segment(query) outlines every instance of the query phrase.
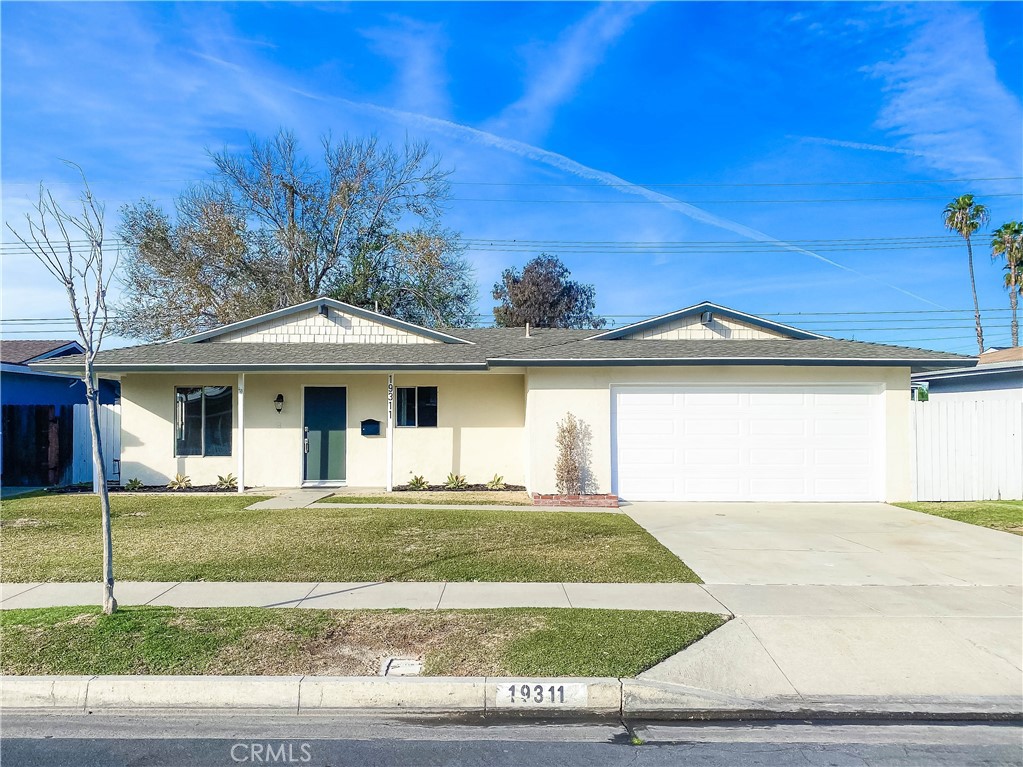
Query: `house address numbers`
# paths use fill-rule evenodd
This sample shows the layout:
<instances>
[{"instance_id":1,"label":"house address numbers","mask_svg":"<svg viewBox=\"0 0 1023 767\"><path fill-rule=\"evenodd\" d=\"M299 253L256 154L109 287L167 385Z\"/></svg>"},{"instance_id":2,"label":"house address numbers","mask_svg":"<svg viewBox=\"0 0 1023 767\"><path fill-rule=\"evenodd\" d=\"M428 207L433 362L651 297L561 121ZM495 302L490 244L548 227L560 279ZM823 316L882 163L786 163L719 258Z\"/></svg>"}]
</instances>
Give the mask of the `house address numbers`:
<instances>
[{"instance_id":1,"label":"house address numbers","mask_svg":"<svg viewBox=\"0 0 1023 767\"><path fill-rule=\"evenodd\" d=\"M499 707L522 708L522 707L571 708L586 706L588 695L587 685L582 683L553 683L549 680L536 680L497 684L495 705Z\"/></svg>"}]
</instances>

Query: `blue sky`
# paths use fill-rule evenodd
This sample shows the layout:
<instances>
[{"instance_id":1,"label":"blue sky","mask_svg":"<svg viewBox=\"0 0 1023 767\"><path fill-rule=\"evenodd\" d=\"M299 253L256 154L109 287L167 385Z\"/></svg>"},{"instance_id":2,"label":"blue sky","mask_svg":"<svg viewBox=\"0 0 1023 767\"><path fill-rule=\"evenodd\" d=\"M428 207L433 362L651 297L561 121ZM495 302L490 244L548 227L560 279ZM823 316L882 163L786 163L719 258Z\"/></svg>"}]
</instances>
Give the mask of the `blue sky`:
<instances>
[{"instance_id":1,"label":"blue sky","mask_svg":"<svg viewBox=\"0 0 1023 767\"><path fill-rule=\"evenodd\" d=\"M206 149L243 148L250 133L266 137L281 127L292 128L313 153L323 133L425 138L455 172L448 222L475 244L469 251L480 285L480 313L490 314L489 288L505 266L522 264L542 249L560 255L578 279L596 284L599 310L621 322L709 300L845 337L968 352L974 349L970 315L953 312L971 306L965 249L940 240L896 241L887 238L941 238L940 211L949 198L969 190L990 206L993 223L1023 218L1023 4L591 3L242 3L6 3L2 6L2 167L4 221L18 223L42 180L69 200L75 181L60 157L82 164L114 225L119 205L146 196L168 205L179 190L210 172ZM62 294L4 231L3 319L68 316ZM1008 343L1007 298L983 236L974 249L982 308L989 344ZM66 327L3 324L4 338ZM566 243L505 248L475 242L512 239ZM633 253L617 246L570 243L647 243ZM711 243L669 248L656 243ZM942 182L1009 177L1013 180Z\"/></svg>"}]
</instances>

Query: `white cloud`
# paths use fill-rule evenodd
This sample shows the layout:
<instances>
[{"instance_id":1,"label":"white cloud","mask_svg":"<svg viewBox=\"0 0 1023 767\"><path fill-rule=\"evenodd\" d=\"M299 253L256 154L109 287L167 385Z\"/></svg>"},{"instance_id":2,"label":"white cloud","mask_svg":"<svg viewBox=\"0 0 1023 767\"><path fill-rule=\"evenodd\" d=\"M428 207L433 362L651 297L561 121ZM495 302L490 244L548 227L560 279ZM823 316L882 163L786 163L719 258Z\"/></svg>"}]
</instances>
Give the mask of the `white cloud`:
<instances>
[{"instance_id":1,"label":"white cloud","mask_svg":"<svg viewBox=\"0 0 1023 767\"><path fill-rule=\"evenodd\" d=\"M1018 175L1023 159L1023 109L1018 98L999 81L994 63L989 55L982 22L977 11L960 7L943 7L926 4L919 11L928 16L914 31L909 42L895 59L872 66L869 71L884 82L885 101L876 125L898 139L897 147L920 157L932 168L962 176L993 177Z\"/></svg>"},{"instance_id":2,"label":"white cloud","mask_svg":"<svg viewBox=\"0 0 1023 767\"><path fill-rule=\"evenodd\" d=\"M444 60L447 41L440 25L424 23L404 17L392 16L392 26L378 27L362 30L362 35L370 41L371 47L375 52L393 61L397 68L397 105L406 110L436 115L447 115L450 110L450 101L447 92L448 76Z\"/></svg>"},{"instance_id":3,"label":"white cloud","mask_svg":"<svg viewBox=\"0 0 1023 767\"><path fill-rule=\"evenodd\" d=\"M534 57L540 62L534 69L521 98L503 110L501 114L488 124L488 129L497 133L533 140L544 135L549 128L557 108L571 98L582 81L599 65L608 49L628 28L634 18L646 9L646 3L612 3L600 5L572 27L568 28L554 45L542 49Z\"/></svg>"}]
</instances>

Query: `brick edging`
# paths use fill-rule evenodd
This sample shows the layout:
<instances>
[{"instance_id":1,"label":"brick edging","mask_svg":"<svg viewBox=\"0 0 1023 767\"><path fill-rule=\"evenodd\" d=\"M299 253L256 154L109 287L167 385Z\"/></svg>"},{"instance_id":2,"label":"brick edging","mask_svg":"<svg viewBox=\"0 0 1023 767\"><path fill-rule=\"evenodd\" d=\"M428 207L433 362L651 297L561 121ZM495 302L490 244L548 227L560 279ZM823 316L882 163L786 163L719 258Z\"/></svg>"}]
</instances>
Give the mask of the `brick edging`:
<instances>
[{"instance_id":1,"label":"brick edging","mask_svg":"<svg viewBox=\"0 0 1023 767\"><path fill-rule=\"evenodd\" d=\"M611 494L571 494L567 495L557 494L546 494L532 493L533 506L550 507L564 506L569 507L588 507L619 508L619 497Z\"/></svg>"}]
</instances>

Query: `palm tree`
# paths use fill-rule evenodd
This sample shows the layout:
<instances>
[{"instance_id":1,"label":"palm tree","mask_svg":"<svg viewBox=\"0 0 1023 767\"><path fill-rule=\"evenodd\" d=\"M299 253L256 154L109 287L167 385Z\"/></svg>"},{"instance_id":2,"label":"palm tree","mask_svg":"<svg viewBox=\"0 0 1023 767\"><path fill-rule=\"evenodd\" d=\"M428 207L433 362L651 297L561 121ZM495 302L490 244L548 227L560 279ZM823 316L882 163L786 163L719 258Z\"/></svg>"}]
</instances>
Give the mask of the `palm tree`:
<instances>
[{"instance_id":1,"label":"palm tree","mask_svg":"<svg viewBox=\"0 0 1023 767\"><path fill-rule=\"evenodd\" d=\"M989 214L986 206L975 202L973 194L965 194L951 201L945 208L943 212L943 221L946 228L957 233L965 239L967 245L970 280L974 306L976 331L978 346L978 355L984 352L983 332L975 281L971 237L978 229L989 221Z\"/></svg>"},{"instance_id":2,"label":"palm tree","mask_svg":"<svg viewBox=\"0 0 1023 767\"><path fill-rule=\"evenodd\" d=\"M1019 328L1017 315L1018 299L1023 290L1023 222L1011 221L1004 224L993 233L991 244L993 259L1004 258L1006 262L1005 267L1004 285L1009 292L1011 314L1011 324L1012 346L1019 346Z\"/></svg>"}]
</instances>

